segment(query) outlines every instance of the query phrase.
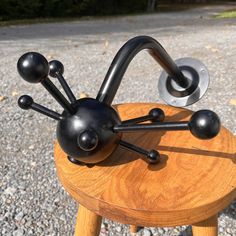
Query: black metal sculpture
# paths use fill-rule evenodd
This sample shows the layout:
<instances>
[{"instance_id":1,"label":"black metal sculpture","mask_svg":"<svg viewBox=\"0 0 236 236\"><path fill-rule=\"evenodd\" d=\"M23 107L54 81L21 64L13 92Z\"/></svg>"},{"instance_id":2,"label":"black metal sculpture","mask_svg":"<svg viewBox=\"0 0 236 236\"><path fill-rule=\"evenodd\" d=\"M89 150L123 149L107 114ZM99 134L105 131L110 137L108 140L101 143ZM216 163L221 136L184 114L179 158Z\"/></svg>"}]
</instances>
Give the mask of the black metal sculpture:
<instances>
[{"instance_id":1,"label":"black metal sculpture","mask_svg":"<svg viewBox=\"0 0 236 236\"><path fill-rule=\"evenodd\" d=\"M18 71L22 78L31 83L41 83L58 102L64 109L62 114L53 111L34 102L30 96L26 95L21 96L18 101L19 106L23 109L32 109L52 118L58 120L57 131L57 138L59 143L62 148L68 155L69 160L75 163L96 163L108 158L118 145L146 156L151 163L156 163L159 159L159 153L155 150L147 151L134 145L121 140L123 132L135 131L168 130L189 130L196 137L202 139L209 139L215 137L218 133L220 129L220 121L217 115L213 112L209 110L203 110L195 112L192 116L189 122L164 122L165 115L161 109L157 108L151 110L148 115L121 122L118 112L112 108L111 104L125 72L129 64L136 54L143 49L147 49L153 58L163 67L164 71L161 75L158 86L160 94L168 104L175 106L185 106L197 102L203 95L207 89L209 81L209 76L206 68L200 61L190 58L186 58L180 59L174 62L160 44L152 38L147 36L138 36L128 41L119 51L115 57L108 71L104 81L99 91L96 99L90 98L83 98L77 100L63 77L64 68L61 62L55 60L48 63L46 59L40 54L35 52L30 52L21 56L17 64ZM49 75L58 79L70 101L68 101L60 91L55 86L48 77ZM151 121L151 123L142 123L145 121Z\"/></svg>"}]
</instances>

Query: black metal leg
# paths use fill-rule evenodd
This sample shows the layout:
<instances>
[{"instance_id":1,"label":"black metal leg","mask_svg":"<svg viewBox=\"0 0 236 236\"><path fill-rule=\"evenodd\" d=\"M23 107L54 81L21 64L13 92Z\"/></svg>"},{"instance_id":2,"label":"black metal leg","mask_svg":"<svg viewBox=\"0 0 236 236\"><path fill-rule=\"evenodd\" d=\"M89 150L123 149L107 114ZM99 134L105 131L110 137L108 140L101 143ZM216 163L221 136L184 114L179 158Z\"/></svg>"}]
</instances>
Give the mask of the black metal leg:
<instances>
[{"instance_id":1,"label":"black metal leg","mask_svg":"<svg viewBox=\"0 0 236 236\"><path fill-rule=\"evenodd\" d=\"M160 158L159 152L155 151L157 150L152 150L148 151L144 149L129 143L125 141L120 140L119 144L123 147L131 151L134 151L147 157L148 161L153 164L156 163L158 163Z\"/></svg>"},{"instance_id":2,"label":"black metal leg","mask_svg":"<svg viewBox=\"0 0 236 236\"><path fill-rule=\"evenodd\" d=\"M164 121L165 115L163 110L159 108L155 108L151 110L150 110L148 115L132 119L127 120L122 122L122 124L126 124L124 125L131 124L135 124L145 122L145 121L160 122Z\"/></svg>"},{"instance_id":3,"label":"black metal leg","mask_svg":"<svg viewBox=\"0 0 236 236\"><path fill-rule=\"evenodd\" d=\"M172 59L161 45L161 44L154 39L150 37L146 36L138 36L128 41L119 51L112 62L110 67L103 82L96 98L98 101L106 103L110 105L112 102L117 91L119 87L124 74L129 64L138 52L144 49L148 49L150 54L163 68L167 73L172 80L176 82L179 86L183 88L188 88L189 84L188 80L182 72L181 70Z\"/></svg>"},{"instance_id":4,"label":"black metal leg","mask_svg":"<svg viewBox=\"0 0 236 236\"><path fill-rule=\"evenodd\" d=\"M68 156L67 155L68 160L74 164L79 165L85 165L85 163L79 161L72 157Z\"/></svg>"}]
</instances>

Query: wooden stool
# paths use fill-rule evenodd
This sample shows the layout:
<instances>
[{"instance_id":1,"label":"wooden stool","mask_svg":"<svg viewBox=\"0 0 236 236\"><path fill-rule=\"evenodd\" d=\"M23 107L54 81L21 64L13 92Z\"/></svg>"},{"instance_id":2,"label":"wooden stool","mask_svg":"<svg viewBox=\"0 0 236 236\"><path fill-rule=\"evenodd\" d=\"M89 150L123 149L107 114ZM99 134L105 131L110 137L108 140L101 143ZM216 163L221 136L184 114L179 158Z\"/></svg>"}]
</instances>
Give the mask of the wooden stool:
<instances>
[{"instance_id":1,"label":"wooden stool","mask_svg":"<svg viewBox=\"0 0 236 236\"><path fill-rule=\"evenodd\" d=\"M189 131L182 131L125 133L122 139L147 149L157 149L161 155L161 163L150 165L139 155L119 147L107 160L95 165L76 165L71 163L58 144L55 145L55 160L57 171L60 181L73 198L81 204L79 208L75 232L75 236L94 236L99 235L102 217L104 217L127 224L131 224L134 232L136 225L147 226L165 226L192 225L193 236L217 236L217 213L226 207L236 198L236 138L223 126L218 136L211 140L200 140L192 136ZM166 121L188 120L192 112L188 110L157 104L123 104L115 106L123 120L137 117L147 114L150 109L157 107L163 109L166 115Z\"/></svg>"}]
</instances>

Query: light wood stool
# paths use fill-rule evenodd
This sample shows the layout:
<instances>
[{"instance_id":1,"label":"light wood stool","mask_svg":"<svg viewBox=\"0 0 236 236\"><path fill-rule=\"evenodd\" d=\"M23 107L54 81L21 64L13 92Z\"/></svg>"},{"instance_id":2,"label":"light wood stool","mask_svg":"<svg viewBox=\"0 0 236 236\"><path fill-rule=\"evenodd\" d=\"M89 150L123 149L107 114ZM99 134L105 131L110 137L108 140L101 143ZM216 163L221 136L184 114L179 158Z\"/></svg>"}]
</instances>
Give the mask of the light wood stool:
<instances>
[{"instance_id":1,"label":"light wood stool","mask_svg":"<svg viewBox=\"0 0 236 236\"><path fill-rule=\"evenodd\" d=\"M161 155L161 162L157 164L149 164L139 155L119 147L107 160L95 165L76 165L69 162L66 155L56 142L55 149L55 160L58 176L64 187L80 205L78 213L75 232L75 236L95 236L99 235L102 217L108 218L123 223L132 225L132 231L136 230L136 226L165 226L192 225L193 236L217 236L217 213L226 207L236 198L236 138L223 126L218 136L210 140L200 140L192 136L189 131L182 131L125 133L122 139L146 149L157 149ZM115 106L123 120L137 117L147 114L150 109L157 107L163 109L166 115L165 121L187 121L193 112L184 109L176 108L158 104L124 104Z\"/></svg>"}]
</instances>

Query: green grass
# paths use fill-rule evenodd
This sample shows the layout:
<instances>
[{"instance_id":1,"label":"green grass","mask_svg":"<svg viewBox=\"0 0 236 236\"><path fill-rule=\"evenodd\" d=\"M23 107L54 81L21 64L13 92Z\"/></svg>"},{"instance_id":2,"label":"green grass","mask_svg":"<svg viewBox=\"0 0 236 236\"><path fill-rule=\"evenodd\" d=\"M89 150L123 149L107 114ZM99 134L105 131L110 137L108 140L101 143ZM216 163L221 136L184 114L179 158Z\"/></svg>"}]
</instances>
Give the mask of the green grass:
<instances>
[{"instance_id":1,"label":"green grass","mask_svg":"<svg viewBox=\"0 0 236 236\"><path fill-rule=\"evenodd\" d=\"M236 9L232 9L234 10L226 11L221 13L216 16L217 19L228 18L236 18Z\"/></svg>"}]
</instances>

